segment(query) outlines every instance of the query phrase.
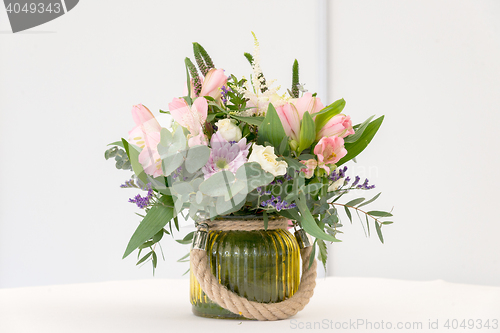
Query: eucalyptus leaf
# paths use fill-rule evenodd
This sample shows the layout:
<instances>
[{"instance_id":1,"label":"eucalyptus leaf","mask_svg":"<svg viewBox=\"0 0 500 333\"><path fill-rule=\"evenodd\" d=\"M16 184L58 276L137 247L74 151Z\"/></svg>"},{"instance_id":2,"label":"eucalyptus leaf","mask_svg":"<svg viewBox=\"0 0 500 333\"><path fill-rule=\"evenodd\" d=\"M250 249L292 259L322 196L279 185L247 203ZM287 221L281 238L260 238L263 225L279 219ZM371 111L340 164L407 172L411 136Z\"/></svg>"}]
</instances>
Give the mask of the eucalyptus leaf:
<instances>
[{"instance_id":1,"label":"eucalyptus leaf","mask_svg":"<svg viewBox=\"0 0 500 333\"><path fill-rule=\"evenodd\" d=\"M348 206L353 207L359 204L365 200L365 198L358 198L353 200L352 200L346 203L345 206Z\"/></svg>"},{"instance_id":2,"label":"eucalyptus leaf","mask_svg":"<svg viewBox=\"0 0 500 333\"><path fill-rule=\"evenodd\" d=\"M296 201L297 206L301 214L301 218L300 221L302 226L307 233L314 237L328 241L335 242L339 242L339 240L332 236L327 234L321 229L318 226L314 218L311 214L309 208L307 207L305 195L302 193L300 193L298 198Z\"/></svg>"},{"instance_id":3,"label":"eucalyptus leaf","mask_svg":"<svg viewBox=\"0 0 500 333\"><path fill-rule=\"evenodd\" d=\"M348 207L346 206L344 206L344 207L346 214L348 217L352 225L352 217L351 212L350 212Z\"/></svg>"},{"instance_id":4,"label":"eucalyptus leaf","mask_svg":"<svg viewBox=\"0 0 500 333\"><path fill-rule=\"evenodd\" d=\"M139 265L147 260L153 253L154 252L150 252L147 254L139 260L136 264L137 265Z\"/></svg>"},{"instance_id":5,"label":"eucalyptus leaf","mask_svg":"<svg viewBox=\"0 0 500 333\"><path fill-rule=\"evenodd\" d=\"M381 194L381 192L380 192L371 199L359 205L358 208L362 207L363 206L367 205L375 201Z\"/></svg>"},{"instance_id":6,"label":"eucalyptus leaf","mask_svg":"<svg viewBox=\"0 0 500 333\"><path fill-rule=\"evenodd\" d=\"M378 222L376 221L375 220L375 225L377 233L378 236L382 244L383 242L384 244L384 240L382 235L381 228Z\"/></svg>"},{"instance_id":7,"label":"eucalyptus leaf","mask_svg":"<svg viewBox=\"0 0 500 333\"><path fill-rule=\"evenodd\" d=\"M375 217L392 217L393 215L391 213L382 211L370 211L366 213L368 214Z\"/></svg>"},{"instance_id":8,"label":"eucalyptus leaf","mask_svg":"<svg viewBox=\"0 0 500 333\"><path fill-rule=\"evenodd\" d=\"M193 231L189 233L181 240L177 240L175 241L181 244L190 244L192 241L194 235L194 231Z\"/></svg>"}]
</instances>

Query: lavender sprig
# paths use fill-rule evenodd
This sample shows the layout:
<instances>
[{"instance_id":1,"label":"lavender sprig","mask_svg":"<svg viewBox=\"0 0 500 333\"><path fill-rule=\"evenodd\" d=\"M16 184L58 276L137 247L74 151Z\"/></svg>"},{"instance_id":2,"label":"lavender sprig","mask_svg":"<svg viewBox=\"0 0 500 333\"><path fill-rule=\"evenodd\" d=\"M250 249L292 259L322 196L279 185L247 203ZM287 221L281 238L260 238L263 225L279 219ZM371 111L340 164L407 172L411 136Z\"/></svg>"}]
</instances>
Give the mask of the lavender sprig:
<instances>
[{"instance_id":1,"label":"lavender sprig","mask_svg":"<svg viewBox=\"0 0 500 333\"><path fill-rule=\"evenodd\" d=\"M261 203L261 206L265 208L273 208L279 211L293 208L297 208L295 203L289 203L284 200L283 199L282 201L280 196L274 197L276 196L272 195L271 198Z\"/></svg>"},{"instance_id":2,"label":"lavender sprig","mask_svg":"<svg viewBox=\"0 0 500 333\"><path fill-rule=\"evenodd\" d=\"M150 183L147 184L147 194L147 195L143 197L139 194L137 194L134 198L130 198L128 202L134 203L141 209L143 209L149 206L150 202L153 197L153 193L154 193ZM146 189L142 189L145 190L146 190Z\"/></svg>"}]
</instances>

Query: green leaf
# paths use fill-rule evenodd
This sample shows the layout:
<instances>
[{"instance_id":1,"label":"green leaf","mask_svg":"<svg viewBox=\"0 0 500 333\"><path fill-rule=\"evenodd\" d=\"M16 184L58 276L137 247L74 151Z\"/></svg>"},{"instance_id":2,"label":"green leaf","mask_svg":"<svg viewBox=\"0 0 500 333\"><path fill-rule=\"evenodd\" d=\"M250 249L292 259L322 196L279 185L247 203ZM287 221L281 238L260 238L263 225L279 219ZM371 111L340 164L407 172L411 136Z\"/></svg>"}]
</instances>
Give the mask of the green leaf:
<instances>
[{"instance_id":1,"label":"green leaf","mask_svg":"<svg viewBox=\"0 0 500 333\"><path fill-rule=\"evenodd\" d=\"M274 180L274 176L270 173L263 170L260 165L256 162L244 163L236 172L236 177L239 182L243 182L246 186L247 193L251 192L258 187L267 185Z\"/></svg>"},{"instance_id":2,"label":"green leaf","mask_svg":"<svg viewBox=\"0 0 500 333\"><path fill-rule=\"evenodd\" d=\"M296 221L300 221L300 216L297 208L292 208L294 209L281 210L278 214L286 218Z\"/></svg>"},{"instance_id":3,"label":"green leaf","mask_svg":"<svg viewBox=\"0 0 500 333\"><path fill-rule=\"evenodd\" d=\"M300 129L300 137L299 141L298 154L299 154L305 149L310 147L315 140L316 136L316 130L314 121L308 111L306 111L303 116Z\"/></svg>"},{"instance_id":4,"label":"green leaf","mask_svg":"<svg viewBox=\"0 0 500 333\"><path fill-rule=\"evenodd\" d=\"M305 168L304 164L300 163L300 162L293 158L288 156L284 156L283 158L287 163L289 168L291 167L295 169L293 170L300 170L303 168Z\"/></svg>"},{"instance_id":5,"label":"green leaf","mask_svg":"<svg viewBox=\"0 0 500 333\"><path fill-rule=\"evenodd\" d=\"M251 125L260 126L262 123L264 119L265 118L260 116L250 117L246 117L238 116L230 114L230 117L239 121L241 121L247 123Z\"/></svg>"},{"instance_id":6,"label":"green leaf","mask_svg":"<svg viewBox=\"0 0 500 333\"><path fill-rule=\"evenodd\" d=\"M207 195L216 197L217 196L226 196L230 190L231 186L235 180L235 175L230 171L225 170L216 173L201 183L198 189L203 193Z\"/></svg>"},{"instance_id":7,"label":"green leaf","mask_svg":"<svg viewBox=\"0 0 500 333\"><path fill-rule=\"evenodd\" d=\"M125 150L128 156L130 162L132 166L134 172L143 183L146 184L149 182L148 177L145 173L141 164L139 163L138 158L140 152L136 150L133 146L130 146L128 142L124 139L122 137L122 142Z\"/></svg>"},{"instance_id":8,"label":"green leaf","mask_svg":"<svg viewBox=\"0 0 500 333\"><path fill-rule=\"evenodd\" d=\"M185 163L186 170L190 173L194 173L203 167L207 163L210 156L210 150L207 146L201 145L197 145L199 146L194 146L189 149L187 153L187 157Z\"/></svg>"},{"instance_id":9,"label":"green leaf","mask_svg":"<svg viewBox=\"0 0 500 333\"><path fill-rule=\"evenodd\" d=\"M131 238L124 253L123 258L125 258L132 252L145 242L150 239L166 225L174 216L174 212L173 208L161 205L153 206L139 225L134 233ZM172 203L173 206L173 200Z\"/></svg>"},{"instance_id":10,"label":"green leaf","mask_svg":"<svg viewBox=\"0 0 500 333\"><path fill-rule=\"evenodd\" d=\"M383 122L384 116L381 116L370 123L365 130L360 138L356 142L350 143L345 143L344 146L348 153L338 162L336 164L339 168L341 165L354 158L359 154L366 148L373 138L377 132Z\"/></svg>"},{"instance_id":11,"label":"green leaf","mask_svg":"<svg viewBox=\"0 0 500 333\"><path fill-rule=\"evenodd\" d=\"M118 141L108 144L108 146L119 146L123 148L124 148L123 142L121 141Z\"/></svg>"},{"instance_id":12,"label":"green leaf","mask_svg":"<svg viewBox=\"0 0 500 333\"><path fill-rule=\"evenodd\" d=\"M339 242L339 240L332 236L327 234L321 229L318 226L314 218L311 214L309 208L307 207L305 195L302 193L300 193L298 198L296 201L298 207L301 214L301 218L300 221L302 226L307 233L314 237L328 241L335 242Z\"/></svg>"},{"instance_id":13,"label":"green leaf","mask_svg":"<svg viewBox=\"0 0 500 333\"><path fill-rule=\"evenodd\" d=\"M384 243L383 237L382 235L381 228L378 222L376 221L375 220L375 225L377 233L378 236L382 244L383 243Z\"/></svg>"},{"instance_id":14,"label":"green leaf","mask_svg":"<svg viewBox=\"0 0 500 333\"><path fill-rule=\"evenodd\" d=\"M302 193L307 194L309 193L318 194L318 191L326 184L318 183L312 183L301 187L300 190Z\"/></svg>"},{"instance_id":15,"label":"green leaf","mask_svg":"<svg viewBox=\"0 0 500 333\"><path fill-rule=\"evenodd\" d=\"M154 270L157 266L157 256L155 252L153 252L152 255L152 260L153 268Z\"/></svg>"},{"instance_id":16,"label":"green leaf","mask_svg":"<svg viewBox=\"0 0 500 333\"><path fill-rule=\"evenodd\" d=\"M325 271L326 271L327 252L327 248L326 244L323 240L319 239L317 242L319 250L319 253L318 258L322 263L324 267Z\"/></svg>"},{"instance_id":17,"label":"green leaf","mask_svg":"<svg viewBox=\"0 0 500 333\"><path fill-rule=\"evenodd\" d=\"M389 217L394 216L391 213L382 211L370 211L366 213L372 216L379 217Z\"/></svg>"},{"instance_id":18,"label":"green leaf","mask_svg":"<svg viewBox=\"0 0 500 333\"><path fill-rule=\"evenodd\" d=\"M371 116L356 128L355 133L344 138L344 143L349 143L357 141L361 136L366 128L369 124L371 120L372 120L374 116Z\"/></svg>"},{"instance_id":19,"label":"green leaf","mask_svg":"<svg viewBox=\"0 0 500 333\"><path fill-rule=\"evenodd\" d=\"M361 207L367 205L375 201L381 194L381 192L380 192L371 199L365 202L358 206L359 209Z\"/></svg>"},{"instance_id":20,"label":"green leaf","mask_svg":"<svg viewBox=\"0 0 500 333\"><path fill-rule=\"evenodd\" d=\"M158 242L162 239L163 235L164 234L163 229L161 230L153 236L153 243L157 243Z\"/></svg>"},{"instance_id":21,"label":"green leaf","mask_svg":"<svg viewBox=\"0 0 500 333\"><path fill-rule=\"evenodd\" d=\"M189 233L181 240L177 240L175 241L181 244L190 244L192 241L194 235L194 231L193 231Z\"/></svg>"},{"instance_id":22,"label":"green leaf","mask_svg":"<svg viewBox=\"0 0 500 333\"><path fill-rule=\"evenodd\" d=\"M391 221L385 221L381 223L384 225L388 225L394 223Z\"/></svg>"},{"instance_id":23,"label":"green leaf","mask_svg":"<svg viewBox=\"0 0 500 333\"><path fill-rule=\"evenodd\" d=\"M140 259L136 264L137 265L138 265L146 261L153 253L153 251L150 252Z\"/></svg>"},{"instance_id":24,"label":"green leaf","mask_svg":"<svg viewBox=\"0 0 500 333\"><path fill-rule=\"evenodd\" d=\"M186 258L189 258L190 256L190 252L188 252L188 253L176 261L179 262L184 262Z\"/></svg>"},{"instance_id":25,"label":"green leaf","mask_svg":"<svg viewBox=\"0 0 500 333\"><path fill-rule=\"evenodd\" d=\"M289 150L288 137L284 137L277 150L278 155L287 155L289 154Z\"/></svg>"},{"instance_id":26,"label":"green leaf","mask_svg":"<svg viewBox=\"0 0 500 333\"><path fill-rule=\"evenodd\" d=\"M299 83L299 67L297 59L295 59L292 69L292 82L291 93L291 97L295 98L299 98L299 91L298 87Z\"/></svg>"},{"instance_id":27,"label":"green leaf","mask_svg":"<svg viewBox=\"0 0 500 333\"><path fill-rule=\"evenodd\" d=\"M314 114L312 114L312 116L316 116L315 120L316 130L319 132L330 119L334 116L340 113L341 113L344 108L346 103L344 99L340 99L327 106L318 112Z\"/></svg>"},{"instance_id":28,"label":"green leaf","mask_svg":"<svg viewBox=\"0 0 500 333\"><path fill-rule=\"evenodd\" d=\"M193 105L192 104L191 93L191 83L189 71L188 64L185 60L185 64L187 80L186 82L187 84L188 93L185 99L189 106ZM186 58L186 59L190 60L187 58Z\"/></svg>"},{"instance_id":29,"label":"green leaf","mask_svg":"<svg viewBox=\"0 0 500 333\"><path fill-rule=\"evenodd\" d=\"M155 243L152 241L148 241L139 246L139 249L143 249L149 247L150 247Z\"/></svg>"},{"instance_id":30,"label":"green leaf","mask_svg":"<svg viewBox=\"0 0 500 333\"><path fill-rule=\"evenodd\" d=\"M282 141L286 134L284 130L280 119L273 105L270 103L265 117L258 129L259 134L258 139L258 143L262 145L266 142L268 142L277 149Z\"/></svg>"},{"instance_id":31,"label":"green leaf","mask_svg":"<svg viewBox=\"0 0 500 333\"><path fill-rule=\"evenodd\" d=\"M348 217L352 225L352 217L351 212L350 212L348 207L346 206L344 206L344 207L346 214Z\"/></svg>"},{"instance_id":32,"label":"green leaf","mask_svg":"<svg viewBox=\"0 0 500 333\"><path fill-rule=\"evenodd\" d=\"M314 261L315 256L316 252L316 245L317 241L316 239L312 245L312 249L311 254L309 260L309 266L308 268L309 270L311 266L313 261Z\"/></svg>"},{"instance_id":33,"label":"green leaf","mask_svg":"<svg viewBox=\"0 0 500 333\"><path fill-rule=\"evenodd\" d=\"M358 198L353 200L352 200L346 203L345 206L349 206L353 207L362 202L366 199L364 198Z\"/></svg>"}]
</instances>

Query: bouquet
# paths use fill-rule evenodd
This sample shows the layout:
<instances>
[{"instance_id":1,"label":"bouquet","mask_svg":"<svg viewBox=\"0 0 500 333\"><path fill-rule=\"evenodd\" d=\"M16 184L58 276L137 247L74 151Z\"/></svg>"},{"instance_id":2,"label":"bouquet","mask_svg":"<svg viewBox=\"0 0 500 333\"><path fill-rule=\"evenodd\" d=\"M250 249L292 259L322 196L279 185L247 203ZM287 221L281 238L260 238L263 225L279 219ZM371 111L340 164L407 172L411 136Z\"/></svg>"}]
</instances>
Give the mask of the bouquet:
<instances>
[{"instance_id":1,"label":"bouquet","mask_svg":"<svg viewBox=\"0 0 500 333\"><path fill-rule=\"evenodd\" d=\"M154 270L157 264L156 245L165 234L170 235L179 230L179 216L193 219L196 223L221 216L248 215L261 215L266 229L269 219L281 216L290 220L291 226L301 228L314 239L312 256L316 256L325 266L327 255L326 242L339 242L338 235L342 226L339 211L343 210L352 224L352 213L356 212L369 236L371 223L382 243L382 227L393 222L382 220L393 215L389 212L361 208L377 199L380 193L367 200L361 197L341 204L340 199L349 192L372 190L375 186L357 176L353 179L347 175L346 163L356 158L369 144L381 125L384 117L371 118L352 126L351 116L342 113L346 103L341 99L325 106L317 95L306 91L299 81L299 68L297 60L293 63L291 88L282 94L272 80L267 79L260 66L259 44L254 34L255 44L253 55L244 53L253 69L249 79L235 77L216 67L205 49L199 43L193 43L195 64L187 57L185 63L187 77L184 96L171 100L168 111L160 110L160 116L169 115L173 121L163 128L148 107L140 104L132 107L132 115L136 126L129 132L128 138L113 143L105 153L105 159L114 158L118 169L133 170L132 178L123 184L122 188L137 188L145 191L128 200L144 211L142 220L128 243L123 258L139 248L138 264L151 260ZM192 232L178 242L188 245L194 236Z\"/></svg>"}]
</instances>

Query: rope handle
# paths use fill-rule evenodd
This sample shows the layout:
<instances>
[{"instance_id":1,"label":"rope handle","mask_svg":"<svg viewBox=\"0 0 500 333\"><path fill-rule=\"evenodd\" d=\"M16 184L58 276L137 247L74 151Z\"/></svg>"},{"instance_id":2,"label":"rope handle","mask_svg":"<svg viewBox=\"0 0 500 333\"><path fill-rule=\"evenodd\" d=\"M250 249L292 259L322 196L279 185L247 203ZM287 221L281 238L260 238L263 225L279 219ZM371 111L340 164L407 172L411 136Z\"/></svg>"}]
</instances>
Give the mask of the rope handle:
<instances>
[{"instance_id":1,"label":"rope handle","mask_svg":"<svg viewBox=\"0 0 500 333\"><path fill-rule=\"evenodd\" d=\"M220 306L232 312L243 316L249 319L256 319L261 321L270 320L279 320L286 319L294 315L305 307L313 295L316 284L317 269L317 262L314 257L310 266L309 264L312 248L303 229L296 231L295 234L301 248L300 252L302 260L302 274L298 290L293 296L283 301L276 303L261 303L247 300L247 299L238 295L219 283L217 278L212 274L206 251L206 247L208 232L208 226L206 231L199 229L195 234L191 251L190 258L192 265L193 273L205 294L214 302Z\"/></svg>"}]
</instances>

